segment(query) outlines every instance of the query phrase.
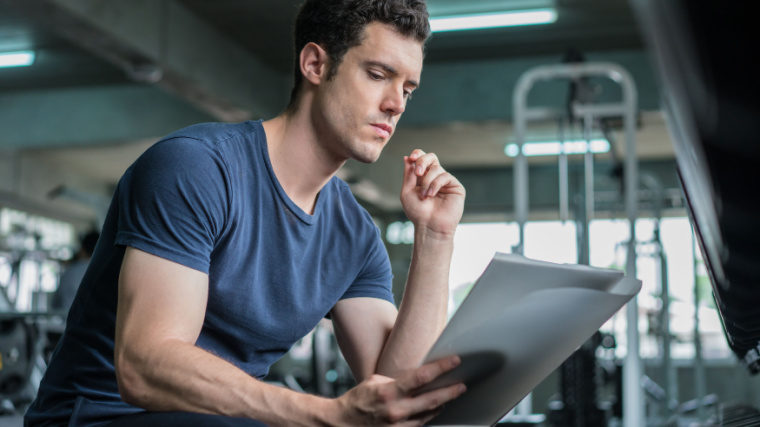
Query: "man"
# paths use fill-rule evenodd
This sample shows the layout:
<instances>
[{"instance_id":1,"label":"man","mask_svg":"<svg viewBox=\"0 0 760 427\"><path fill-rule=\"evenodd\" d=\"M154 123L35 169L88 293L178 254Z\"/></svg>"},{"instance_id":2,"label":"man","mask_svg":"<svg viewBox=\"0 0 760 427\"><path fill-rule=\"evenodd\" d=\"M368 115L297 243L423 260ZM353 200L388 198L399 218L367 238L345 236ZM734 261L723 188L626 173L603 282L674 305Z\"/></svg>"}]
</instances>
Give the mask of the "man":
<instances>
[{"instance_id":1,"label":"man","mask_svg":"<svg viewBox=\"0 0 760 427\"><path fill-rule=\"evenodd\" d=\"M26 415L27 425L120 426L270 425L275 426L320 425L343 426L376 425L420 426L432 418L444 403L465 392L461 383L418 395L414 391L460 363L456 356L418 367L445 324L448 294L447 283L455 229L463 211L464 188L441 167L435 155L416 150L403 160L405 167L401 198L407 216L415 225L415 245L405 293L398 312L392 302L390 265L375 225L335 174L347 159L374 163L391 136L413 90L419 85L424 43L430 32L425 4L418 0L307 0L296 22L296 84L287 112L269 121L194 126L174 133L152 147L128 169L117 188L98 247L69 316L67 328L42 383L39 396ZM333 320L338 341L359 385L336 400L302 394L260 382L270 365L328 314Z\"/></svg>"}]
</instances>

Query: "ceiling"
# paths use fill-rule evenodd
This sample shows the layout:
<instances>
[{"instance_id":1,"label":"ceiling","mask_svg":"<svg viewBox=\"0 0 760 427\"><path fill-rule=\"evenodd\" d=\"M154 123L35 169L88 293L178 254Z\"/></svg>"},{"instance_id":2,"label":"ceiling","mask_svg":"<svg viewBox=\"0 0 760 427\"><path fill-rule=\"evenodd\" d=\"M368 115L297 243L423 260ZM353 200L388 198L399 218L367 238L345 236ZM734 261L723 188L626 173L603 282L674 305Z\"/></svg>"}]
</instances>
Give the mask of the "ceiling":
<instances>
[{"instance_id":1,"label":"ceiling","mask_svg":"<svg viewBox=\"0 0 760 427\"><path fill-rule=\"evenodd\" d=\"M546 25L440 33L435 34L427 44L426 64L510 59L548 55L560 60L570 47L586 53L643 49L643 42L627 0L556 0L558 19L554 24ZM18 0L1 0L0 5L0 52L33 48L38 54L35 67L1 70L0 89L4 91L69 86L97 85L129 82L129 78L119 67L83 48L81 40L72 41L49 25L50 18L40 5L61 3L56 1L30 0L32 7L18 7L23 3ZM184 7L231 41L238 44L278 73L290 76L294 57L292 27L301 0L176 0ZM478 4L525 4L525 0L429 0L428 4L431 11L456 5L463 10L478 10ZM101 0L81 3L108 3Z\"/></svg>"},{"instance_id":2,"label":"ceiling","mask_svg":"<svg viewBox=\"0 0 760 427\"><path fill-rule=\"evenodd\" d=\"M152 142L175 129L197 122L214 120L231 121L274 116L284 105L290 88L292 60L292 26L299 0L178 0L109 2L105 0L0 0L0 51L31 49L39 53L33 67L0 69L0 158L3 152L58 166L60 181L66 182L65 174L78 174L107 185L115 183L125 167ZM588 61L611 61L626 67L637 82L640 114L637 141L641 157L670 158L672 154L664 122L659 112L659 95L638 28L627 0L557 0L558 21L552 25L438 33L429 40L421 87L409 107L385 156L395 158L417 146L436 151L447 167L498 167L510 164L502 149L512 133L511 115L513 89L519 76L533 66L560 63L570 47L582 52ZM524 0L428 0L431 13L524 5ZM373 170L363 165L347 165L352 175L366 176L383 192L395 195L397 179L384 180L386 160ZM532 101L563 106L567 99L567 84L538 88ZM602 98L619 97L619 93L601 83ZM5 186L0 192L35 191ZM553 133L553 124L542 124L538 129Z\"/></svg>"},{"instance_id":3,"label":"ceiling","mask_svg":"<svg viewBox=\"0 0 760 427\"><path fill-rule=\"evenodd\" d=\"M557 22L549 26L518 27L475 31L440 33L434 35L427 45L426 63L441 62L504 59L542 55L561 55L571 46L583 51L595 51L633 49L641 49L643 44L627 0L560 0L555 3L559 17ZM282 73L291 74L294 57L292 27L301 0L263 1L237 0L208 1L204 0L180 0L183 4L227 36L238 41L254 54ZM439 10L478 10L480 4L510 7L514 4L532 3L519 0L488 1L458 0L433 0L427 2L432 16Z\"/></svg>"}]
</instances>

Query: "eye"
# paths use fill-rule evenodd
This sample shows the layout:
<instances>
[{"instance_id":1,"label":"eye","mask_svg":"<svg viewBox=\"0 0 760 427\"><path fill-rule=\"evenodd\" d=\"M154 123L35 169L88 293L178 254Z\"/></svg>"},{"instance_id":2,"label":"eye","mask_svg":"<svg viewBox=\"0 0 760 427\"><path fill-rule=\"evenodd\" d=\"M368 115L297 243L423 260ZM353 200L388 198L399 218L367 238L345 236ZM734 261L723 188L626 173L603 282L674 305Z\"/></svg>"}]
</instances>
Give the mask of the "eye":
<instances>
[{"instance_id":1,"label":"eye","mask_svg":"<svg viewBox=\"0 0 760 427\"><path fill-rule=\"evenodd\" d=\"M376 80L383 80L384 78L385 77L381 74L375 71L368 71L368 73L371 79Z\"/></svg>"},{"instance_id":2,"label":"eye","mask_svg":"<svg viewBox=\"0 0 760 427\"><path fill-rule=\"evenodd\" d=\"M407 101L412 99L412 91L406 90L403 93Z\"/></svg>"}]
</instances>

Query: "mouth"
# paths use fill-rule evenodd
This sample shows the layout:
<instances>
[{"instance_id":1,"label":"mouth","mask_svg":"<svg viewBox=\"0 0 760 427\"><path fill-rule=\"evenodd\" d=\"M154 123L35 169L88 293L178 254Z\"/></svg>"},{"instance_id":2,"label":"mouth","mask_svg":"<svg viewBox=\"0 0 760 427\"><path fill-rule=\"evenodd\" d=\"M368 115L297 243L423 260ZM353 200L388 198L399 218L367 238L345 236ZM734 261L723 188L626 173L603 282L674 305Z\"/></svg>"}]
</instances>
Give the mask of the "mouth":
<instances>
[{"instance_id":1,"label":"mouth","mask_svg":"<svg viewBox=\"0 0 760 427\"><path fill-rule=\"evenodd\" d=\"M381 123L372 123L371 125L376 131L378 135L384 138L389 138L393 131L393 127L387 124Z\"/></svg>"}]
</instances>

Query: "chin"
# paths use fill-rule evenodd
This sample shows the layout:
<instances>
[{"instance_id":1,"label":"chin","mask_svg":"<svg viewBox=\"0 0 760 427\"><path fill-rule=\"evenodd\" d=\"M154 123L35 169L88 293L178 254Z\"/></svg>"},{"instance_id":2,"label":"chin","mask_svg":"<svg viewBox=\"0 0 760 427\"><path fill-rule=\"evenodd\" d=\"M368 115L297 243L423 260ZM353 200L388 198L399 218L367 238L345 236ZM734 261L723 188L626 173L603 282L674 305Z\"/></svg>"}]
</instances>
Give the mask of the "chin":
<instances>
[{"instance_id":1,"label":"chin","mask_svg":"<svg viewBox=\"0 0 760 427\"><path fill-rule=\"evenodd\" d=\"M363 163L368 164L375 163L379 158L385 145L386 141L373 141L372 143L368 143L364 150L359 151L359 150L353 152L352 158L357 161Z\"/></svg>"},{"instance_id":2,"label":"chin","mask_svg":"<svg viewBox=\"0 0 760 427\"><path fill-rule=\"evenodd\" d=\"M379 153L375 155L358 155L354 156L354 160L355 160L362 163L369 164L375 163L379 158L380 154Z\"/></svg>"}]
</instances>

